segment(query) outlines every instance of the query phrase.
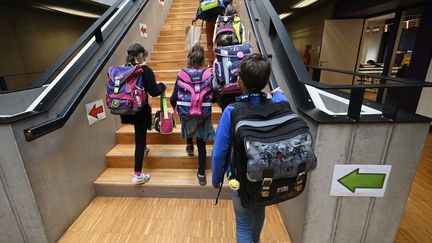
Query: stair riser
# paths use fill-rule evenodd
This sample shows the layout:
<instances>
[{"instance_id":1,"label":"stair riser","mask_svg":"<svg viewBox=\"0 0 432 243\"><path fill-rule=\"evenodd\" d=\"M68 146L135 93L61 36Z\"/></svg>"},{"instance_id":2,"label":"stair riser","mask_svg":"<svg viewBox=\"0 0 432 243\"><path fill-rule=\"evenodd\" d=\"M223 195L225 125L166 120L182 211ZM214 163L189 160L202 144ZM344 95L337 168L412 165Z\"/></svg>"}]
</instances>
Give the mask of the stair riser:
<instances>
[{"instance_id":1,"label":"stair riser","mask_svg":"<svg viewBox=\"0 0 432 243\"><path fill-rule=\"evenodd\" d=\"M159 36L158 39L156 46L162 44L170 44L175 43L185 45L185 40L186 40L184 35L177 36L173 35L168 35L170 36ZM206 43L206 38L205 34L202 34L199 42L203 44Z\"/></svg>"},{"instance_id":2,"label":"stair riser","mask_svg":"<svg viewBox=\"0 0 432 243\"><path fill-rule=\"evenodd\" d=\"M156 70L179 70L186 67L186 61L182 61L184 62L160 62L156 63L152 62L148 63L148 66L153 69Z\"/></svg>"},{"instance_id":3,"label":"stair riser","mask_svg":"<svg viewBox=\"0 0 432 243\"><path fill-rule=\"evenodd\" d=\"M181 31L185 32L187 27L191 25L184 26L186 25L180 24L171 24L169 25L165 25L162 30L163 31L182 30ZM203 29L203 33L205 33L205 26Z\"/></svg>"},{"instance_id":4,"label":"stair riser","mask_svg":"<svg viewBox=\"0 0 432 243\"><path fill-rule=\"evenodd\" d=\"M176 43L172 44L157 44L155 47L155 52L162 51L177 51L182 50L186 52L187 51L185 43ZM207 46L203 43L206 43L201 41L200 45L201 44L205 51L207 51Z\"/></svg>"},{"instance_id":5,"label":"stair riser","mask_svg":"<svg viewBox=\"0 0 432 243\"><path fill-rule=\"evenodd\" d=\"M183 24L185 27L188 26L192 25L192 16L188 17L178 18L167 18L165 22L165 25L176 24Z\"/></svg>"},{"instance_id":6,"label":"stair riser","mask_svg":"<svg viewBox=\"0 0 432 243\"><path fill-rule=\"evenodd\" d=\"M189 6L191 7L187 6L183 7L184 6L179 6L175 5L177 6L171 7L169 14L178 13L189 12L193 12L193 15L190 16L194 16L197 10L198 5L194 6Z\"/></svg>"},{"instance_id":7,"label":"stair riser","mask_svg":"<svg viewBox=\"0 0 432 243\"><path fill-rule=\"evenodd\" d=\"M164 158L156 157L149 157L144 158L143 168L173 169L198 169L198 156L191 156L187 157L178 158L174 157L172 158L162 157ZM107 163L107 167L116 168L134 168L134 159L133 155L129 156L125 155L126 156L107 156L106 159ZM211 164L210 154L208 152L206 162L206 168L210 168ZM150 145L150 151L151 149L151 143Z\"/></svg>"},{"instance_id":8,"label":"stair riser","mask_svg":"<svg viewBox=\"0 0 432 243\"><path fill-rule=\"evenodd\" d=\"M172 72L155 72L155 76L157 81L175 81L177 77L178 70L176 70Z\"/></svg>"},{"instance_id":9,"label":"stair riser","mask_svg":"<svg viewBox=\"0 0 432 243\"><path fill-rule=\"evenodd\" d=\"M198 9L194 8L196 9L192 9L189 11L185 11L187 10L183 11L177 10L173 12L174 11L170 11L169 15L168 13L168 18L175 18L179 16L190 16L192 18L194 15L195 17L196 11Z\"/></svg>"},{"instance_id":10,"label":"stair riser","mask_svg":"<svg viewBox=\"0 0 432 243\"><path fill-rule=\"evenodd\" d=\"M184 51L181 51L177 52L158 52L152 53L150 57L150 61L158 61L174 59L186 59L187 53Z\"/></svg>"},{"instance_id":11,"label":"stair riser","mask_svg":"<svg viewBox=\"0 0 432 243\"><path fill-rule=\"evenodd\" d=\"M160 33L160 37L171 36L173 35L186 37L186 32L185 27L181 28L177 28L172 30L162 30ZM204 29L201 35L201 37L205 37L205 29Z\"/></svg>"},{"instance_id":12,"label":"stair riser","mask_svg":"<svg viewBox=\"0 0 432 243\"><path fill-rule=\"evenodd\" d=\"M135 197L158 198L179 198L202 199L215 199L217 192L214 188L210 186L188 187L180 187L172 186L160 187L156 187L150 186L146 184L142 186L133 186L95 185L96 196L119 197ZM231 199L231 193L227 188L221 191L220 199ZM209 185L211 182L211 178L207 178Z\"/></svg>"},{"instance_id":13,"label":"stair riser","mask_svg":"<svg viewBox=\"0 0 432 243\"><path fill-rule=\"evenodd\" d=\"M153 132L149 133L147 133L147 144L159 144L186 144L186 141L182 138L180 133L175 133L167 135L163 135ZM126 133L122 134L117 134L116 138L118 144L134 144L135 142L134 134L132 133ZM213 144L213 140L206 143L209 144Z\"/></svg>"}]
</instances>

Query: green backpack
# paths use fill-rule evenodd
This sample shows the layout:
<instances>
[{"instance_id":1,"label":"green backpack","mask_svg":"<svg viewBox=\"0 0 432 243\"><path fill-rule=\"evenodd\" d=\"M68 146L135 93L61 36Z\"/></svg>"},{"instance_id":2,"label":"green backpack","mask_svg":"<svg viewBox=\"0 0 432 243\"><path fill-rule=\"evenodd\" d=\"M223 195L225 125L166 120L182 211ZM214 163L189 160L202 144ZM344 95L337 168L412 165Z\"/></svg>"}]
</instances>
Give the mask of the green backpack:
<instances>
[{"instance_id":1,"label":"green backpack","mask_svg":"<svg viewBox=\"0 0 432 243\"><path fill-rule=\"evenodd\" d=\"M200 8L202 12L219 7L220 5L220 1L218 0L200 0Z\"/></svg>"}]
</instances>

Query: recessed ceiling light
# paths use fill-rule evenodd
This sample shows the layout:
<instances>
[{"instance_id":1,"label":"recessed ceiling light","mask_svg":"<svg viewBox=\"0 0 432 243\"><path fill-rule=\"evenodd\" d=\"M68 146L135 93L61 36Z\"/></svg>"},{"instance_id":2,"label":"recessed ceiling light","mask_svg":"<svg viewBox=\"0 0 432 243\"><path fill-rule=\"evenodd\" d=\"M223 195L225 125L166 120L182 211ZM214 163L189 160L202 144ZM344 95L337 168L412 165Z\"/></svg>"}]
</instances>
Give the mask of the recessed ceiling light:
<instances>
[{"instance_id":1,"label":"recessed ceiling light","mask_svg":"<svg viewBox=\"0 0 432 243\"><path fill-rule=\"evenodd\" d=\"M287 12L285 13L281 14L280 13L279 18L282 20L287 17L293 14L293 12Z\"/></svg>"},{"instance_id":2,"label":"recessed ceiling light","mask_svg":"<svg viewBox=\"0 0 432 243\"><path fill-rule=\"evenodd\" d=\"M90 18L98 18L101 16L99 15L87 12L76 10L73 9L56 6L50 5L46 5L47 8L53 10L73 15Z\"/></svg>"},{"instance_id":3,"label":"recessed ceiling light","mask_svg":"<svg viewBox=\"0 0 432 243\"><path fill-rule=\"evenodd\" d=\"M319 0L303 0L293 6L293 8L301 8L306 7L318 1Z\"/></svg>"}]
</instances>

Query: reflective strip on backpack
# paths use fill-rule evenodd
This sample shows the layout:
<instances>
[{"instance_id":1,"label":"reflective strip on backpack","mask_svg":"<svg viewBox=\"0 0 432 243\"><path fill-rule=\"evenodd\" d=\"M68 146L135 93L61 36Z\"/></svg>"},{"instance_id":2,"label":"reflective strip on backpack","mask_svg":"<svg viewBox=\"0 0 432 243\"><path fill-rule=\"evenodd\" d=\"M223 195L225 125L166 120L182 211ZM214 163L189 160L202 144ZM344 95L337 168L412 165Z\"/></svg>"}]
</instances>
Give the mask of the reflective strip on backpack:
<instances>
[{"instance_id":1,"label":"reflective strip on backpack","mask_svg":"<svg viewBox=\"0 0 432 243\"><path fill-rule=\"evenodd\" d=\"M176 105L182 106L186 106L190 107L191 105L191 103L190 102L178 101L177 101ZM212 106L212 103L208 102L203 102L202 105L203 106L209 107Z\"/></svg>"},{"instance_id":2,"label":"reflective strip on backpack","mask_svg":"<svg viewBox=\"0 0 432 243\"><path fill-rule=\"evenodd\" d=\"M294 114L289 114L282 117L268 120L262 121L245 120L238 122L236 126L235 127L235 132L242 126L262 127L271 126L279 124L286 122L290 120L298 117L298 115Z\"/></svg>"}]
</instances>

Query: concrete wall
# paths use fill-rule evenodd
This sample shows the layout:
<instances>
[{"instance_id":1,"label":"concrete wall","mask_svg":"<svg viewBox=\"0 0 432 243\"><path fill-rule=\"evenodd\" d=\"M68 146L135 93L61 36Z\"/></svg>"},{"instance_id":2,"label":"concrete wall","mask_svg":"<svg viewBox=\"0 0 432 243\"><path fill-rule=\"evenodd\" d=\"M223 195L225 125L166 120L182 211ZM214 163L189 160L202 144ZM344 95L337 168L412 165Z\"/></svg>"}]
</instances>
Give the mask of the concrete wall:
<instances>
[{"instance_id":1,"label":"concrete wall","mask_svg":"<svg viewBox=\"0 0 432 243\"><path fill-rule=\"evenodd\" d=\"M0 95L0 115L12 115L21 112L25 111L31 104L43 91L46 87L37 88L16 92L5 93Z\"/></svg>"},{"instance_id":2,"label":"concrete wall","mask_svg":"<svg viewBox=\"0 0 432 243\"><path fill-rule=\"evenodd\" d=\"M317 136L315 149L318 159L318 167L311 173L304 226L304 232L289 232L297 236L301 234L300 240L295 242L393 242L402 216L420 156L426 137L429 125L416 123L417 124L369 124L347 125L320 125ZM384 198L354 197L329 197L333 170L335 164L380 164L393 165Z\"/></svg>"},{"instance_id":3,"label":"concrete wall","mask_svg":"<svg viewBox=\"0 0 432 243\"><path fill-rule=\"evenodd\" d=\"M65 93L48 113L29 119L12 124L13 138L16 142L19 157L27 175L29 186L29 190L34 195L33 201L37 207L33 212L40 214L40 218L43 229L38 231L41 240L32 242L56 242L93 199L95 195L93 183L106 167L105 155L115 144L115 131L121 126L118 116L107 114L107 118L91 126L88 126L85 109L85 104L89 102L104 98L106 77L108 66L123 64L125 59L127 46L131 43L136 42L142 43L151 51L155 42L169 9L171 1L167 1L164 7L156 1L150 1L147 5L124 39L101 72L95 82L64 127L29 143L24 140L23 130L33 125L41 123L56 116L56 114L62 110L84 80L107 50L116 36L130 17L124 19L102 45L100 50L90 59L88 64L79 72L74 81L67 89ZM149 39L143 39L139 33L139 22L147 23L149 30ZM134 5L126 16L131 16L136 10L139 0ZM20 194L20 188L9 189L13 193ZM6 157L13 163L20 163L18 159ZM5 224L6 217L0 219L0 225ZM0 142L7 138L2 135ZM4 205L2 200L0 206Z\"/></svg>"},{"instance_id":4,"label":"concrete wall","mask_svg":"<svg viewBox=\"0 0 432 243\"><path fill-rule=\"evenodd\" d=\"M417 110L417 113L428 117L432 118L432 88L424 88L421 95ZM429 66L428 72L426 78L424 79L428 82L432 82L432 61L431 59Z\"/></svg>"},{"instance_id":5,"label":"concrete wall","mask_svg":"<svg viewBox=\"0 0 432 243\"><path fill-rule=\"evenodd\" d=\"M318 65L319 59L319 49L317 49L321 46L322 32L323 32L324 20L331 19L334 7L332 2L328 2L312 10L297 17L297 16L284 21L285 26L292 41L300 57L302 57L305 50L305 45L312 45L311 61L311 65Z\"/></svg>"},{"instance_id":6,"label":"concrete wall","mask_svg":"<svg viewBox=\"0 0 432 243\"><path fill-rule=\"evenodd\" d=\"M48 69L53 62L64 53L71 44L78 39L95 20L93 19L61 14L45 11L40 11L9 7L2 4L0 10L0 51L2 57L0 60L0 76L5 76L9 90L28 86L40 76L44 71Z\"/></svg>"}]
</instances>

